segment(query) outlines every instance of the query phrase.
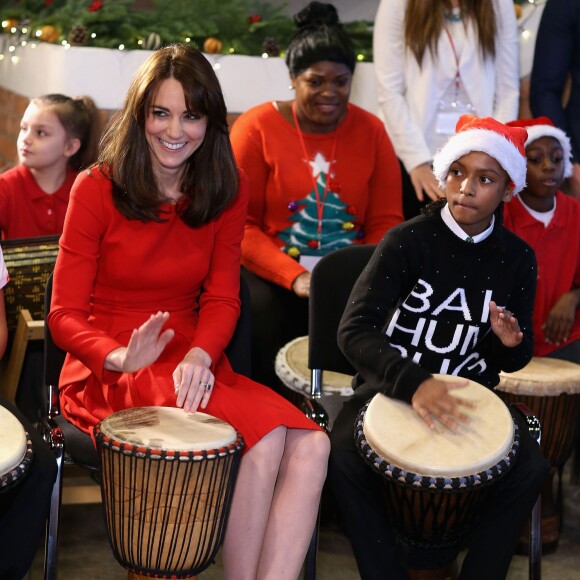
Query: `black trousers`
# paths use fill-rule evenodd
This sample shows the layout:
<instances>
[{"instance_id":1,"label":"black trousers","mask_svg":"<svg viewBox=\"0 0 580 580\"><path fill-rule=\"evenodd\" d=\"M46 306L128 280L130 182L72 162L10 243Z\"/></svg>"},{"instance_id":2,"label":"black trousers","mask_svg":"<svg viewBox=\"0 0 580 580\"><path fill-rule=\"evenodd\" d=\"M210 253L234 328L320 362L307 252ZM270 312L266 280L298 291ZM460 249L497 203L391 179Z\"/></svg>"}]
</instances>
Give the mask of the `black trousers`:
<instances>
[{"instance_id":1,"label":"black trousers","mask_svg":"<svg viewBox=\"0 0 580 580\"><path fill-rule=\"evenodd\" d=\"M394 531L385 517L385 506L381 492L382 480L363 462L354 443L354 425L359 411L374 394L364 384L345 403L334 424L331 434L331 450L328 476L344 528L351 542L361 578L365 580L396 580L408 578L395 537ZM500 580L506 576L519 535L541 490L543 482L549 471L549 463L541 454L539 447L529 434L524 420L514 414L520 428L521 443L517 458L508 474L497 483L489 505L467 541L468 552L462 566L460 578L467 580Z\"/></svg>"},{"instance_id":2,"label":"black trousers","mask_svg":"<svg viewBox=\"0 0 580 580\"><path fill-rule=\"evenodd\" d=\"M50 507L50 498L57 471L55 456L34 427L16 407L0 398L0 404L14 414L21 422L31 438L33 451L33 460L27 474L12 488L0 495L0 580L14 580L22 578L28 571L32 563L43 534Z\"/></svg>"},{"instance_id":3,"label":"black trousers","mask_svg":"<svg viewBox=\"0 0 580 580\"><path fill-rule=\"evenodd\" d=\"M252 377L255 381L268 386L284 396L287 389L278 378L275 372L275 359L279 350L292 339L308 334L308 299L299 297L294 293L278 285L265 280L242 268L242 275L248 284L251 301L252 323Z\"/></svg>"}]
</instances>

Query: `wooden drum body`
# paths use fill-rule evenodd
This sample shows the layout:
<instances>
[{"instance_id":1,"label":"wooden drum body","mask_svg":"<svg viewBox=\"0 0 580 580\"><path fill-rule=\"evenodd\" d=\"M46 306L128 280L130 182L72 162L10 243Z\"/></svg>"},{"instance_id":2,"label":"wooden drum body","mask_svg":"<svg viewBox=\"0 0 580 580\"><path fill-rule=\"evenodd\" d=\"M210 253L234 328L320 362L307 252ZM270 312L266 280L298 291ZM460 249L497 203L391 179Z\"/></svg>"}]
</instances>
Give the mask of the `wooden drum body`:
<instances>
[{"instance_id":1,"label":"wooden drum body","mask_svg":"<svg viewBox=\"0 0 580 580\"><path fill-rule=\"evenodd\" d=\"M541 445L542 452L552 465L551 473L544 486L542 493L542 544L544 553L556 549L559 538L559 509L555 506L562 499L554 500L553 487L554 474L561 469L570 455L574 445L580 411L580 365L571 362L545 357L534 357L526 367L514 373L501 373L499 383L496 389L498 395L508 403L521 402L528 406L540 422L542 430ZM527 545L527 533L525 529L520 540L521 547Z\"/></svg>"},{"instance_id":2,"label":"wooden drum body","mask_svg":"<svg viewBox=\"0 0 580 580\"><path fill-rule=\"evenodd\" d=\"M31 464L33 457L32 444L28 434L18 419L9 410L0 405L0 493L8 490L17 485L26 474Z\"/></svg>"},{"instance_id":3,"label":"wooden drum body","mask_svg":"<svg viewBox=\"0 0 580 580\"><path fill-rule=\"evenodd\" d=\"M189 414L180 409L161 407L143 407L128 409L115 413L97 425L95 431L101 470L101 485L109 537L116 559L129 571L146 576L156 577L188 578L209 567L221 545L243 444L242 436L225 422L201 412Z\"/></svg>"},{"instance_id":4,"label":"wooden drum body","mask_svg":"<svg viewBox=\"0 0 580 580\"><path fill-rule=\"evenodd\" d=\"M386 513L400 541L413 578L438 578L438 567L442 577L447 577L448 569L454 562L465 536L477 522L493 489L493 484L505 475L514 461L519 445L518 428L505 404L491 390L471 381L467 388L451 391L451 395L473 401L477 408L465 410L471 421L453 432L440 425L433 432L426 426L409 404L378 394L361 410L355 428L355 439L360 453L373 470L382 477L386 506ZM445 380L457 380L457 377L434 375ZM429 570L424 576L420 570Z\"/></svg>"}]
</instances>

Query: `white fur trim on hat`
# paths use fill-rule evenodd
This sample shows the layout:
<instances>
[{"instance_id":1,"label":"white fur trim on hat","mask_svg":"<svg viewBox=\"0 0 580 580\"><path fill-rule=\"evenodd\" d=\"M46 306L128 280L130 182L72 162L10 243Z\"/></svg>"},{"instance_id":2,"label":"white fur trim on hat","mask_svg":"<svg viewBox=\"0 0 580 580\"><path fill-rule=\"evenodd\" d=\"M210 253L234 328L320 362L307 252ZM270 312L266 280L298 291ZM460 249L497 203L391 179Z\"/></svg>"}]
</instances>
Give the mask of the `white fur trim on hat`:
<instances>
[{"instance_id":1,"label":"white fur trim on hat","mask_svg":"<svg viewBox=\"0 0 580 580\"><path fill-rule=\"evenodd\" d=\"M463 156L475 151L486 153L495 159L508 174L515 186L513 193L519 193L526 185L526 159L520 152L514 143L496 131L484 129L470 129L458 133L451 137L444 147L438 151L434 158L433 165L433 172L441 187L445 189L450 165Z\"/></svg>"},{"instance_id":2,"label":"white fur trim on hat","mask_svg":"<svg viewBox=\"0 0 580 580\"><path fill-rule=\"evenodd\" d=\"M528 134L528 138L525 143L526 147L534 141L543 137L554 137L559 143L563 150L564 166L564 177L571 177L573 169L571 160L572 156L570 139L569 138L564 131L554 126L543 124L545 125L531 125L525 127Z\"/></svg>"}]
</instances>

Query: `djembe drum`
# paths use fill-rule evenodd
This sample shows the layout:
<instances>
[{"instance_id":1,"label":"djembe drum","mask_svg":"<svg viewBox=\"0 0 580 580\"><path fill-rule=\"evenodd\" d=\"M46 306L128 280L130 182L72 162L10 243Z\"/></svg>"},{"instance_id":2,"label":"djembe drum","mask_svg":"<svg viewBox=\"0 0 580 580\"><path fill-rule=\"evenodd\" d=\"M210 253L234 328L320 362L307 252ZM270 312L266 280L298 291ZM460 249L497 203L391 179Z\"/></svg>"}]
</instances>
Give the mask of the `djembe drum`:
<instances>
[{"instance_id":1,"label":"djembe drum","mask_svg":"<svg viewBox=\"0 0 580 580\"><path fill-rule=\"evenodd\" d=\"M0 493L8 490L17 485L26 474L31 464L33 457L32 444L28 434L18 419L9 410L0 405Z\"/></svg>"},{"instance_id":2,"label":"djembe drum","mask_svg":"<svg viewBox=\"0 0 580 580\"><path fill-rule=\"evenodd\" d=\"M355 437L359 451L367 463L383 480L386 514L400 542L411 578L447 578L454 573L455 561L466 534L472 529L483 511L496 482L506 474L512 465L519 447L519 430L506 405L489 389L470 381L469 386L449 393L477 404L475 409L464 409L471 421L453 431L441 426L432 432L409 404L378 394L360 411L355 428ZM456 376L434 375L448 381L457 380Z\"/></svg>"},{"instance_id":3,"label":"djembe drum","mask_svg":"<svg viewBox=\"0 0 580 580\"><path fill-rule=\"evenodd\" d=\"M543 552L547 553L556 549L559 539L559 506L561 499L561 488L558 494L558 500L554 501L553 484L556 471L561 470L572 451L574 445L580 408L580 365L567 361L545 357L534 357L522 370L512 373L501 373L499 383L496 389L498 395L508 403L517 401L525 404L539 420L542 427L541 450L552 466L551 472L545 483L542 491L541 530ZM527 551L527 527L520 537L520 551Z\"/></svg>"},{"instance_id":4,"label":"djembe drum","mask_svg":"<svg viewBox=\"0 0 580 580\"><path fill-rule=\"evenodd\" d=\"M291 390L304 396L310 396L311 376L308 364L308 335L292 340L279 350L275 362L275 371L280 380ZM326 371L323 376L323 391L325 395L334 395L349 396L353 394L352 384L352 376L332 371Z\"/></svg>"},{"instance_id":5,"label":"djembe drum","mask_svg":"<svg viewBox=\"0 0 580 580\"><path fill-rule=\"evenodd\" d=\"M105 509L108 534L116 559L133 574L129 578L151 577L160 578L190 578L211 565L222 541L243 445L243 438L230 424L201 412L187 413L181 409L162 407L130 408L113 414L95 427L95 437L99 454L102 496Z\"/></svg>"}]
</instances>

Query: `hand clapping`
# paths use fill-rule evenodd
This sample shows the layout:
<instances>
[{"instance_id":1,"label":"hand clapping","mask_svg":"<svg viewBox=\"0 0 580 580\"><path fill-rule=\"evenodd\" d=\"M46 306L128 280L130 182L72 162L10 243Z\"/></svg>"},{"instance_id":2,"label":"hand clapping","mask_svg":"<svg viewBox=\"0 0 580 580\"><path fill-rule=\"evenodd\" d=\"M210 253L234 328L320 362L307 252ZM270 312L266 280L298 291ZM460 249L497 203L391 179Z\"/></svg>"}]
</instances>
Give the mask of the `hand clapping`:
<instances>
[{"instance_id":1,"label":"hand clapping","mask_svg":"<svg viewBox=\"0 0 580 580\"><path fill-rule=\"evenodd\" d=\"M489 306L491 328L501 341L504 346L509 347L514 347L521 343L523 336L523 332L521 332L518 321L512 313L503 307L498 307L494 301L490 301Z\"/></svg>"},{"instance_id":2,"label":"hand clapping","mask_svg":"<svg viewBox=\"0 0 580 580\"><path fill-rule=\"evenodd\" d=\"M146 367L156 361L174 335L173 329L161 330L169 317L169 312L157 312L138 328L134 330L127 346L115 349L106 357L105 364L106 369L120 372L131 373Z\"/></svg>"}]
</instances>

